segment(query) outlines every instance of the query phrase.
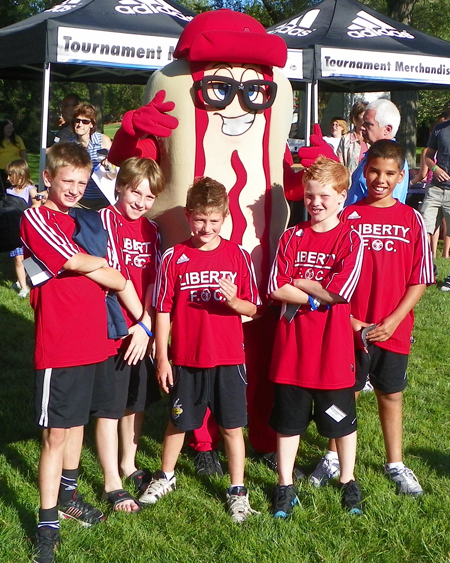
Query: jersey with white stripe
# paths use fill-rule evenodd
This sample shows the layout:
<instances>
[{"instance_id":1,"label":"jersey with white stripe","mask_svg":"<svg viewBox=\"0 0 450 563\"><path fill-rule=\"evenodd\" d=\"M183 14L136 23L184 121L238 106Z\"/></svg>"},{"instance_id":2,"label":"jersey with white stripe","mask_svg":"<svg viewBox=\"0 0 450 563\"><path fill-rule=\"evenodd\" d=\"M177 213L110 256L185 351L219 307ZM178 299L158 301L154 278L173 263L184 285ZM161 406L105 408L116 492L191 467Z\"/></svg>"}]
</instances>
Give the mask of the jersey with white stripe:
<instances>
[{"instance_id":1,"label":"jersey with white stripe","mask_svg":"<svg viewBox=\"0 0 450 563\"><path fill-rule=\"evenodd\" d=\"M83 275L72 272L65 272L62 268L70 258L80 252L85 253L72 239L75 228L74 219L67 214L42 206L35 208L29 208L23 213L21 225L21 238L24 244L24 257L33 256L39 260L47 271L50 279L41 285L32 289L30 299L35 315L35 369L59 368L97 363L106 359L111 351L108 346L105 293L100 286Z\"/></svg>"},{"instance_id":2,"label":"jersey with white stripe","mask_svg":"<svg viewBox=\"0 0 450 563\"><path fill-rule=\"evenodd\" d=\"M364 256L360 282L352 299L351 306L353 317L370 324L377 323L393 312L400 302L409 286L421 284L434 284L433 261L426 231L421 215L414 209L397 201L392 207L384 208L368 205L365 199L344 209L340 219L361 235L364 242ZM389 340L375 343L380 347L401 354L410 354L410 340L414 319L412 309L397 328Z\"/></svg>"},{"instance_id":3,"label":"jersey with white stripe","mask_svg":"<svg viewBox=\"0 0 450 563\"><path fill-rule=\"evenodd\" d=\"M285 304L277 328L270 377L274 382L316 389L339 389L352 386L355 381L353 336L350 321L350 308L349 301L358 283L362 258L362 244L360 235L341 223L328 232L315 232L308 221L289 229L281 236L269 281L269 294L287 284L293 285L295 279L316 280L327 290L344 298L345 303L337 303L329 307L322 305L314 311L309 303L300 307L294 317L289 319L285 314Z\"/></svg>"},{"instance_id":4,"label":"jersey with white stripe","mask_svg":"<svg viewBox=\"0 0 450 563\"><path fill-rule=\"evenodd\" d=\"M160 262L160 237L158 227L154 222L144 217L134 220L130 220L120 214L114 206L109 206L99 211L104 226L108 234L108 243L107 258L110 266L119 270L125 278L131 280L141 301L144 302L145 293L148 286L155 283L156 277L156 272ZM129 327L133 323L127 314L127 310L122 309Z\"/></svg>"},{"instance_id":5,"label":"jersey with white stripe","mask_svg":"<svg viewBox=\"0 0 450 563\"><path fill-rule=\"evenodd\" d=\"M239 246L222 238L219 247L210 251L203 251L193 246L189 240L167 250L163 255L155 286L154 305L159 312L170 312L172 319L171 348L172 360L175 365L204 368L222 365L235 365L244 363L243 336L241 316L237 314L229 307L220 291L219 279L227 277L237 286L237 297L257 305L261 304L258 293L253 266L249 253Z\"/></svg>"}]
</instances>

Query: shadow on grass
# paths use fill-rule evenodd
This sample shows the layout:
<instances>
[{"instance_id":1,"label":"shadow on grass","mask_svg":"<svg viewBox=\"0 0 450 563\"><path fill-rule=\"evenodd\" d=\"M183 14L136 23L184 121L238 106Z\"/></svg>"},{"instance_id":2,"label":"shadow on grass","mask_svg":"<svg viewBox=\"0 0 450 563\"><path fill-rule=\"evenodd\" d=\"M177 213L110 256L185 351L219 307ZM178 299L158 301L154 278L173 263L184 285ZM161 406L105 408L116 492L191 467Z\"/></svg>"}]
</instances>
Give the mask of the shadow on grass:
<instances>
[{"instance_id":1,"label":"shadow on grass","mask_svg":"<svg viewBox=\"0 0 450 563\"><path fill-rule=\"evenodd\" d=\"M420 458L428 465L431 470L435 472L438 477L450 477L450 455L436 449L412 448L408 448L405 454Z\"/></svg>"}]
</instances>

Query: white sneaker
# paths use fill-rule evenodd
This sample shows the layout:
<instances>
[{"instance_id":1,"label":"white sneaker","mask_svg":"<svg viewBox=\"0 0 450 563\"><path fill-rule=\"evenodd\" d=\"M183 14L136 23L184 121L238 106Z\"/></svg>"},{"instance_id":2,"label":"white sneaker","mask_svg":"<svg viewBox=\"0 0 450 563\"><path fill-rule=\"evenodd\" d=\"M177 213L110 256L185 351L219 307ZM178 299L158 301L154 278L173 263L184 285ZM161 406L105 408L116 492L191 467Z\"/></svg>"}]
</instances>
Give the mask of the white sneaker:
<instances>
[{"instance_id":1,"label":"white sneaker","mask_svg":"<svg viewBox=\"0 0 450 563\"><path fill-rule=\"evenodd\" d=\"M227 493L226 497L227 499L227 503L232 520L237 523L243 523L251 514L258 514L260 513L251 508L248 497L248 492L246 487L233 487L232 491Z\"/></svg>"},{"instance_id":2,"label":"white sneaker","mask_svg":"<svg viewBox=\"0 0 450 563\"><path fill-rule=\"evenodd\" d=\"M334 478L339 477L340 473L340 468L339 461L335 459L329 459L325 457L322 457L312 474L310 476L309 480L312 485L316 487L320 487L325 485L330 479Z\"/></svg>"},{"instance_id":3,"label":"white sneaker","mask_svg":"<svg viewBox=\"0 0 450 563\"><path fill-rule=\"evenodd\" d=\"M368 375L366 381L364 388L363 387L362 392L373 392L374 390L374 389L370 381L370 379Z\"/></svg>"},{"instance_id":4,"label":"white sneaker","mask_svg":"<svg viewBox=\"0 0 450 563\"><path fill-rule=\"evenodd\" d=\"M173 475L171 479L167 479L165 473L159 469L155 473L145 492L141 495L139 499L140 503L145 504L153 504L157 502L161 497L176 489L176 479Z\"/></svg>"},{"instance_id":5,"label":"white sneaker","mask_svg":"<svg viewBox=\"0 0 450 563\"><path fill-rule=\"evenodd\" d=\"M26 298L29 295L30 291L28 287L24 288L19 290L18 296L22 298Z\"/></svg>"},{"instance_id":6,"label":"white sneaker","mask_svg":"<svg viewBox=\"0 0 450 563\"><path fill-rule=\"evenodd\" d=\"M420 485L413 471L405 466L398 468L394 468L390 469L385 466L384 471L386 475L387 475L395 482L400 493L405 494L412 496L419 496L423 494L423 490Z\"/></svg>"}]
</instances>

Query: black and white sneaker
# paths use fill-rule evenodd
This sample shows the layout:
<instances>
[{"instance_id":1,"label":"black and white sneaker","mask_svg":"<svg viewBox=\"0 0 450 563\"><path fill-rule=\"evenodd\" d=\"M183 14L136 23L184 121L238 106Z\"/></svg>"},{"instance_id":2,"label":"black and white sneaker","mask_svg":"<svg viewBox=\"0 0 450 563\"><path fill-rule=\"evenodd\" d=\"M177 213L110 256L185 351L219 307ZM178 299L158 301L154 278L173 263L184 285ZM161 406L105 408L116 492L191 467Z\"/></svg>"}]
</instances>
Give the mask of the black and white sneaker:
<instances>
[{"instance_id":1,"label":"black and white sneaker","mask_svg":"<svg viewBox=\"0 0 450 563\"><path fill-rule=\"evenodd\" d=\"M362 495L358 483L354 480L352 480L347 483L341 485L342 496L342 500L343 506L350 512L348 513L358 515L362 514L361 504L362 500Z\"/></svg>"},{"instance_id":2,"label":"black and white sneaker","mask_svg":"<svg viewBox=\"0 0 450 563\"><path fill-rule=\"evenodd\" d=\"M103 513L84 500L82 496L75 490L71 499L65 502L58 502L58 511L60 518L67 519L72 519L76 520L85 527L90 527L104 521L106 517Z\"/></svg>"},{"instance_id":3,"label":"black and white sneaker","mask_svg":"<svg viewBox=\"0 0 450 563\"><path fill-rule=\"evenodd\" d=\"M294 484L285 486L281 485L276 485L273 494L273 514L274 518L287 518L291 515L293 508L298 502L297 492Z\"/></svg>"},{"instance_id":4,"label":"black and white sneaker","mask_svg":"<svg viewBox=\"0 0 450 563\"><path fill-rule=\"evenodd\" d=\"M167 479L166 475L163 471L159 470L154 473L154 474L152 479L144 493L139 497L139 502L143 504L154 504L163 496L176 489L176 477L172 475L171 479Z\"/></svg>"},{"instance_id":5,"label":"black and white sneaker","mask_svg":"<svg viewBox=\"0 0 450 563\"><path fill-rule=\"evenodd\" d=\"M217 454L217 450L212 450L210 451L204 451L198 452L194 459L194 463L197 473L201 475L218 476L220 477L223 476L223 470Z\"/></svg>"},{"instance_id":6,"label":"black and white sneaker","mask_svg":"<svg viewBox=\"0 0 450 563\"><path fill-rule=\"evenodd\" d=\"M60 543L60 536L59 529L56 529L49 526L44 526L37 529L34 542L34 548L33 563L54 563L54 553Z\"/></svg>"},{"instance_id":7,"label":"black and white sneaker","mask_svg":"<svg viewBox=\"0 0 450 563\"><path fill-rule=\"evenodd\" d=\"M449 292L450 290L450 274L446 279L445 281L440 288L441 291L445 292Z\"/></svg>"}]
</instances>

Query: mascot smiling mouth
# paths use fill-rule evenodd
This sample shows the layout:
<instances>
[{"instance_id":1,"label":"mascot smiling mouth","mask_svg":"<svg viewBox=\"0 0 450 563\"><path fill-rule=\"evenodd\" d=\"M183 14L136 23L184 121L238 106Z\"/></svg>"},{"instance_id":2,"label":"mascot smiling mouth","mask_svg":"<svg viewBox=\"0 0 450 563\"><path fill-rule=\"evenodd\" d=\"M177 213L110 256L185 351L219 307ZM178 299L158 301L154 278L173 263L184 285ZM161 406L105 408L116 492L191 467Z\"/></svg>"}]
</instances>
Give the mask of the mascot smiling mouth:
<instances>
[{"instance_id":1,"label":"mascot smiling mouth","mask_svg":"<svg viewBox=\"0 0 450 563\"><path fill-rule=\"evenodd\" d=\"M249 112L251 113L246 113L240 116L232 117L228 117L224 116L219 113L214 113L222 118L222 133L229 136L238 136L243 134L247 132L253 124L255 119L255 112Z\"/></svg>"}]
</instances>

